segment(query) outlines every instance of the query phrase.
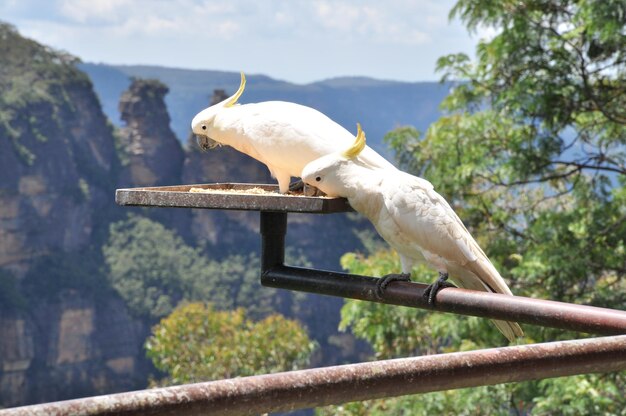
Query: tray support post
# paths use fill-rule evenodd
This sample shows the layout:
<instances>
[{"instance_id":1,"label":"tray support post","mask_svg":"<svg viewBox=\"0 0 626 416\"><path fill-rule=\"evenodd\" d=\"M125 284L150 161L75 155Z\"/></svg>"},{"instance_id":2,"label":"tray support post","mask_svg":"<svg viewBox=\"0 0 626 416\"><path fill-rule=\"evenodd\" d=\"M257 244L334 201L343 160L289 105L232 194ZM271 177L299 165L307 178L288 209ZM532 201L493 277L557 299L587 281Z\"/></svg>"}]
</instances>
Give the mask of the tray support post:
<instances>
[{"instance_id":1,"label":"tray support post","mask_svg":"<svg viewBox=\"0 0 626 416\"><path fill-rule=\"evenodd\" d=\"M278 212L260 211L260 218L261 246L261 281L268 270L275 267L284 265L285 239L287 228L287 212Z\"/></svg>"}]
</instances>

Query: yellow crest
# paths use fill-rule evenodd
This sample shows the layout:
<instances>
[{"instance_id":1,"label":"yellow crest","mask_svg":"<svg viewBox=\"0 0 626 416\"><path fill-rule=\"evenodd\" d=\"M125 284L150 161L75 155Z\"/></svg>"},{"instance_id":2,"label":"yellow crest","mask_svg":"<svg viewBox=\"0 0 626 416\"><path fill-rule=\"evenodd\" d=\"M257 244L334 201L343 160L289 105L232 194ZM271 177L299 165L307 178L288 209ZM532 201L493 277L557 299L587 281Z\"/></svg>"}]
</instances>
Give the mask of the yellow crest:
<instances>
[{"instance_id":1,"label":"yellow crest","mask_svg":"<svg viewBox=\"0 0 626 416\"><path fill-rule=\"evenodd\" d=\"M357 123L357 133L355 141L353 145L345 151L342 155L349 159L352 159L359 155L364 148L366 144L366 139L365 134L361 128L360 123Z\"/></svg>"},{"instance_id":2,"label":"yellow crest","mask_svg":"<svg viewBox=\"0 0 626 416\"><path fill-rule=\"evenodd\" d=\"M241 72L241 80L239 88L235 94L231 97L228 100L224 105L225 108L231 107L236 104L236 103L238 99L242 94L245 88L246 83L246 79L244 74L245 73Z\"/></svg>"}]
</instances>

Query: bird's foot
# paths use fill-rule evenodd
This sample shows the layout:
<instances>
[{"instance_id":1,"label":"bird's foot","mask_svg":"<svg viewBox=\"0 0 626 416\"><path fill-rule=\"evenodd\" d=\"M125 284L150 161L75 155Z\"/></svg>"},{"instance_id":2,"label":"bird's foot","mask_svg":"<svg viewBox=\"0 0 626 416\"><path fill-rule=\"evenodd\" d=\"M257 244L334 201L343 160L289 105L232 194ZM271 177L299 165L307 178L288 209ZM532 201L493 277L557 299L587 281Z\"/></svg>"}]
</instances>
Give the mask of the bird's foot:
<instances>
[{"instance_id":1,"label":"bird's foot","mask_svg":"<svg viewBox=\"0 0 626 416\"><path fill-rule=\"evenodd\" d=\"M306 196L314 197L323 196L327 195L324 192L313 186L305 184L304 187L303 194Z\"/></svg>"},{"instance_id":2,"label":"bird's foot","mask_svg":"<svg viewBox=\"0 0 626 416\"><path fill-rule=\"evenodd\" d=\"M383 276L377 281L376 294L379 299L381 298L386 288L391 282L396 281L411 281L409 273L394 273Z\"/></svg>"},{"instance_id":3,"label":"bird's foot","mask_svg":"<svg viewBox=\"0 0 626 416\"><path fill-rule=\"evenodd\" d=\"M306 184L301 180L297 180L289 185L288 194L302 195L307 196L321 196L326 195L322 191L312 186Z\"/></svg>"},{"instance_id":4,"label":"bird's foot","mask_svg":"<svg viewBox=\"0 0 626 416\"><path fill-rule=\"evenodd\" d=\"M298 192L303 191L305 186L304 182L300 179L297 180L289 185L289 191L292 192Z\"/></svg>"},{"instance_id":5,"label":"bird's foot","mask_svg":"<svg viewBox=\"0 0 626 416\"><path fill-rule=\"evenodd\" d=\"M439 278L432 284L428 286L424 292L423 296L427 299L430 306L434 306L436 296L439 291L444 288L452 287L456 287L454 284L447 282L448 277L448 273L439 272Z\"/></svg>"}]
</instances>

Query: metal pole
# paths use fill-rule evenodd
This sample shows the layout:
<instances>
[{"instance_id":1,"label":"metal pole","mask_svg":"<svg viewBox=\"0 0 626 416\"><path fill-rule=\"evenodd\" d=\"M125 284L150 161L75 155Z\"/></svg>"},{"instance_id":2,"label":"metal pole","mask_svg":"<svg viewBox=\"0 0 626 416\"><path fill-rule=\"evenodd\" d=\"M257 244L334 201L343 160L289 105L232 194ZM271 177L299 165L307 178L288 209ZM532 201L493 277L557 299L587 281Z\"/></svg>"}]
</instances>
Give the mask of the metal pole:
<instances>
[{"instance_id":1,"label":"metal pole","mask_svg":"<svg viewBox=\"0 0 626 416\"><path fill-rule=\"evenodd\" d=\"M307 269L285 266L276 266L263 271L261 279L265 286L336 296L445 312L518 322L603 335L626 334L626 312L617 310L559 302L453 288L442 289L437 295L435 306L430 305L424 297L425 284L404 282L393 282L387 288L381 299L375 293L377 278L318 270Z\"/></svg>"},{"instance_id":2,"label":"metal pole","mask_svg":"<svg viewBox=\"0 0 626 416\"><path fill-rule=\"evenodd\" d=\"M285 242L285 238L287 227L287 212L276 212L260 211L260 229L262 246L261 251L262 270L266 270L284 263Z\"/></svg>"},{"instance_id":3,"label":"metal pole","mask_svg":"<svg viewBox=\"0 0 626 416\"><path fill-rule=\"evenodd\" d=\"M2 416L65 415L202 415L208 414L231 415L251 415L269 412L284 411L411 394L589 373L602 373L626 369L626 336L619 336L537 344L380 361L256 376L117 394L9 409L0 412Z\"/></svg>"},{"instance_id":4,"label":"metal pole","mask_svg":"<svg viewBox=\"0 0 626 416\"><path fill-rule=\"evenodd\" d=\"M261 282L265 286L382 303L510 321L577 331L601 335L611 335L626 334L626 312L617 310L545 300L452 288L447 288L439 292L434 306L429 304L423 296L427 285L418 283L396 282L389 285L381 298L376 295L377 278L320 270L284 266L285 235L287 228L287 213L261 211L262 259Z\"/></svg>"}]
</instances>

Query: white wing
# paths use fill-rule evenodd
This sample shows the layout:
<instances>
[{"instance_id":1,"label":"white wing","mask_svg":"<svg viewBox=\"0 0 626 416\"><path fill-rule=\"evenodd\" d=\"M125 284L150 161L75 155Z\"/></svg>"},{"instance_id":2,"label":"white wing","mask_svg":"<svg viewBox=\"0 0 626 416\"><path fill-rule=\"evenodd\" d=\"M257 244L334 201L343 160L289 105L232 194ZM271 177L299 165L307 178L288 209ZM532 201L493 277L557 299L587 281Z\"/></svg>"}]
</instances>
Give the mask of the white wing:
<instances>
[{"instance_id":1,"label":"white wing","mask_svg":"<svg viewBox=\"0 0 626 416\"><path fill-rule=\"evenodd\" d=\"M413 242L423 250L441 257L443 261L453 268L460 267L466 268L479 278L489 291L500 293L511 294L510 290L502 278L456 214L444 198L436 192L430 182L402 172L388 176L394 181L390 186L395 186L395 191L389 193L385 199L386 206L401 231L406 234L406 238Z\"/></svg>"},{"instance_id":2,"label":"white wing","mask_svg":"<svg viewBox=\"0 0 626 416\"><path fill-rule=\"evenodd\" d=\"M290 102L269 101L253 104L247 104L230 108L220 113L218 123L223 129L225 134L229 134L228 143L237 148L237 141L246 141L245 145L252 146L246 153L275 168L288 171L291 176L299 176L305 165L321 156L345 150L353 144L355 136L343 127L315 109ZM373 168L395 168L392 164L367 146L359 156L361 161ZM237 135L241 138L232 137Z\"/></svg>"},{"instance_id":3,"label":"white wing","mask_svg":"<svg viewBox=\"0 0 626 416\"><path fill-rule=\"evenodd\" d=\"M403 172L396 174L389 174L387 180L391 180L387 188L385 204L392 217L399 232L403 234L397 239L405 244L408 240L422 249L442 258L444 266L454 281L462 288L512 295L510 289L456 214L444 198L436 192L430 182ZM511 342L524 334L518 323L497 320L492 320L498 328ZM432 263L431 259L426 256L428 261Z\"/></svg>"}]
</instances>

